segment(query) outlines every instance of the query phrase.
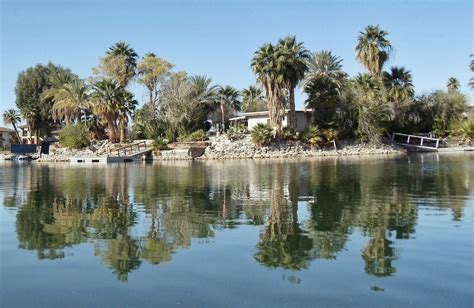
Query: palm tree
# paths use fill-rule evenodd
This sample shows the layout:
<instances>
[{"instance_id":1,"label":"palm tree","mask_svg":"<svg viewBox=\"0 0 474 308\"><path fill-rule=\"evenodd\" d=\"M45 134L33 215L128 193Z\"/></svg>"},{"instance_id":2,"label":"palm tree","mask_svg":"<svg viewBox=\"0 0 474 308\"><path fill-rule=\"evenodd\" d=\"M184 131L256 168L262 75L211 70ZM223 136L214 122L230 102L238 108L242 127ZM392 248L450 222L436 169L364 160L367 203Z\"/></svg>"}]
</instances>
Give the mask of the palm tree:
<instances>
[{"instance_id":1,"label":"palm tree","mask_svg":"<svg viewBox=\"0 0 474 308\"><path fill-rule=\"evenodd\" d=\"M295 129L297 125L297 119L295 109L295 100L294 91L299 82L303 79L304 75L307 70L307 61L310 57L310 52L304 48L303 42L297 43L295 36L289 36L278 41L277 48L281 49L285 59L284 58L285 64L284 75L289 93L289 107L290 111L289 116L288 126Z\"/></svg>"},{"instance_id":2,"label":"palm tree","mask_svg":"<svg viewBox=\"0 0 474 308\"><path fill-rule=\"evenodd\" d=\"M323 50L318 52L312 53L307 63L308 70L304 77L302 81L302 87L305 88L309 86L316 81L321 79L325 79L331 83L334 84L338 91L340 91L347 79L347 74L342 69L342 61L343 61L340 57L333 55L331 51L327 50Z\"/></svg>"},{"instance_id":3,"label":"palm tree","mask_svg":"<svg viewBox=\"0 0 474 308\"><path fill-rule=\"evenodd\" d=\"M133 78L136 74L137 63L138 55L133 48L131 48L126 42L120 41L110 47L107 53L106 59L113 60L120 60L119 63L124 65L123 70L121 70L114 76L115 80L121 88L125 88L128 84Z\"/></svg>"},{"instance_id":4,"label":"palm tree","mask_svg":"<svg viewBox=\"0 0 474 308\"><path fill-rule=\"evenodd\" d=\"M217 93L217 101L220 105L222 120L222 124L225 125L225 108L236 111L240 111L241 109L240 93L236 89L231 86L224 86L226 87L219 86Z\"/></svg>"},{"instance_id":5,"label":"palm tree","mask_svg":"<svg viewBox=\"0 0 474 308\"><path fill-rule=\"evenodd\" d=\"M381 74L384 63L388 60L390 52L393 50L390 42L387 38L388 32L380 29L378 25L377 26L369 25L364 30L364 32L360 32L358 39L358 43L355 49L356 51L356 59L369 70L369 73L373 76L378 76Z\"/></svg>"},{"instance_id":6,"label":"palm tree","mask_svg":"<svg viewBox=\"0 0 474 308\"><path fill-rule=\"evenodd\" d=\"M80 121L81 115L82 110L84 110L89 99L88 90L88 86L85 85L83 81L79 79L76 79L72 81L63 85L63 87L56 92L53 97L53 105L51 109L52 116L54 120L64 120L66 124L76 120Z\"/></svg>"},{"instance_id":7,"label":"palm tree","mask_svg":"<svg viewBox=\"0 0 474 308\"><path fill-rule=\"evenodd\" d=\"M18 123L22 120L18 111L14 109L9 109L3 113L3 121L5 125L7 125L11 124L13 127L16 133L18 139L21 144L22 142L22 140L20 136L17 128L16 125Z\"/></svg>"},{"instance_id":8,"label":"palm tree","mask_svg":"<svg viewBox=\"0 0 474 308\"><path fill-rule=\"evenodd\" d=\"M306 101L306 106L313 109L313 119L316 124L323 128L334 128L341 129L341 122L336 119L342 119L341 112L345 108L342 102L343 91L347 82L347 75L342 69L342 59L334 55L329 50L324 50L313 53L307 63L308 70L302 82L302 86L308 97Z\"/></svg>"},{"instance_id":9,"label":"palm tree","mask_svg":"<svg viewBox=\"0 0 474 308\"><path fill-rule=\"evenodd\" d=\"M269 113L270 124L275 130L277 135L281 131L285 108L284 103L284 90L286 86L284 75L284 71L285 65L281 48L277 48L271 44L267 43L260 47L254 54L251 64L252 69L257 78L258 82L262 85L265 91Z\"/></svg>"},{"instance_id":10,"label":"palm tree","mask_svg":"<svg viewBox=\"0 0 474 308\"><path fill-rule=\"evenodd\" d=\"M93 87L93 92L91 97L92 105L95 114L107 122L109 138L110 142L116 142L117 138L117 134L118 128L116 122L119 116L118 110L119 100L118 94L121 88L112 80L105 79L94 84Z\"/></svg>"},{"instance_id":11,"label":"palm tree","mask_svg":"<svg viewBox=\"0 0 474 308\"><path fill-rule=\"evenodd\" d=\"M472 88L470 89L474 89L474 77L471 77L470 80L470 81L468 85ZM471 59L470 64L470 68L471 72L474 72L474 59ZM471 58L473 58L474 56L474 54L470 54Z\"/></svg>"},{"instance_id":12,"label":"palm tree","mask_svg":"<svg viewBox=\"0 0 474 308\"><path fill-rule=\"evenodd\" d=\"M452 77L448 79L447 85L448 93L457 93L460 87L460 83L459 80L453 77Z\"/></svg>"},{"instance_id":13,"label":"palm tree","mask_svg":"<svg viewBox=\"0 0 474 308\"><path fill-rule=\"evenodd\" d=\"M126 134L129 121L129 116L133 116L132 115L135 109L138 104L138 101L134 99L133 95L131 92L121 89L117 94L118 125L120 132L120 143L124 143L126 140Z\"/></svg>"},{"instance_id":14,"label":"palm tree","mask_svg":"<svg viewBox=\"0 0 474 308\"><path fill-rule=\"evenodd\" d=\"M390 72L383 72L383 78L384 84L388 92L389 99L393 101L398 103L402 102L406 102L412 99L414 95L414 89L411 72L403 67L391 67Z\"/></svg>"},{"instance_id":15,"label":"palm tree","mask_svg":"<svg viewBox=\"0 0 474 308\"><path fill-rule=\"evenodd\" d=\"M265 102L265 98L262 89L256 86L251 85L247 88L241 91L242 101L242 111L247 112L251 112L264 111L268 109Z\"/></svg>"},{"instance_id":16,"label":"palm tree","mask_svg":"<svg viewBox=\"0 0 474 308\"><path fill-rule=\"evenodd\" d=\"M199 102L207 106L209 112L215 110L215 105L217 92L219 88L217 85L212 85L212 79L204 75L195 75L188 78L193 88L194 96L198 98Z\"/></svg>"}]
</instances>

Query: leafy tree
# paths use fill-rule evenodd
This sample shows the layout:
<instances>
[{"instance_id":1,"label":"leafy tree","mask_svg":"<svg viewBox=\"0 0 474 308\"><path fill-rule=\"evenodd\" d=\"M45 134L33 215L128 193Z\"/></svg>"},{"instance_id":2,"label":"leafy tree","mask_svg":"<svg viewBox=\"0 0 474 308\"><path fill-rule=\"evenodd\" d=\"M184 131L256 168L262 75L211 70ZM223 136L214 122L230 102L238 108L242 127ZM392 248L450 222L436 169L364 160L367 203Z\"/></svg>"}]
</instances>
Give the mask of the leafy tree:
<instances>
[{"instance_id":1,"label":"leafy tree","mask_svg":"<svg viewBox=\"0 0 474 308\"><path fill-rule=\"evenodd\" d=\"M256 86L251 86L241 91L242 101L242 112L250 112L265 111L268 109L265 102L265 98L262 89Z\"/></svg>"},{"instance_id":2,"label":"leafy tree","mask_svg":"<svg viewBox=\"0 0 474 308\"><path fill-rule=\"evenodd\" d=\"M383 66L388 59L392 48L390 41L387 39L388 33L378 26L369 25L358 35L358 43L356 47L356 59L364 65L372 76L378 76L381 74Z\"/></svg>"},{"instance_id":3,"label":"leafy tree","mask_svg":"<svg viewBox=\"0 0 474 308\"><path fill-rule=\"evenodd\" d=\"M152 106L152 110L157 110L158 98L159 90L160 86L170 74L170 70L174 67L174 65L165 60L158 57L154 53L149 53L144 56L141 62L137 64L138 73L138 77L137 82L144 85L147 89L149 93L149 99L148 103Z\"/></svg>"},{"instance_id":4,"label":"leafy tree","mask_svg":"<svg viewBox=\"0 0 474 308\"><path fill-rule=\"evenodd\" d=\"M284 66L284 70L283 75L285 80L287 92L289 92L288 103L290 111L288 121L288 126L295 129L297 125L297 119L295 109L295 100L294 91L299 82L303 79L304 75L307 70L307 60L309 59L310 55L309 51L305 49L303 42L297 42L295 36L289 36L279 40L276 48L281 50L283 56Z\"/></svg>"},{"instance_id":5,"label":"leafy tree","mask_svg":"<svg viewBox=\"0 0 474 308\"><path fill-rule=\"evenodd\" d=\"M354 92L354 100L358 110L358 127L357 132L360 139L365 142L378 143L381 141L381 136L387 127L387 123L391 117L391 113L388 105L386 102L386 95L382 80L378 77L367 74L358 74L352 81Z\"/></svg>"},{"instance_id":6,"label":"leafy tree","mask_svg":"<svg viewBox=\"0 0 474 308\"><path fill-rule=\"evenodd\" d=\"M161 107L160 113L164 121L168 126L167 136L170 140L174 140L179 135L185 135L200 128L207 114L207 106L200 101L200 97L195 95L195 88L188 78L184 78L179 74L173 74L163 87L160 95Z\"/></svg>"},{"instance_id":7,"label":"leafy tree","mask_svg":"<svg viewBox=\"0 0 474 308\"><path fill-rule=\"evenodd\" d=\"M441 91L436 91L432 97L434 105L433 120L434 118L433 130L437 136L442 137L446 136L451 128L462 119L462 114L465 109L467 102L466 98L463 94L456 92L452 93Z\"/></svg>"},{"instance_id":8,"label":"leafy tree","mask_svg":"<svg viewBox=\"0 0 474 308\"><path fill-rule=\"evenodd\" d=\"M251 64L252 69L257 78L258 82L263 86L267 100L267 104L269 111L270 124L275 130L277 135L280 133L285 110L285 87L287 86L284 73L285 73L285 67L283 51L270 43L267 43L260 47L254 54Z\"/></svg>"},{"instance_id":9,"label":"leafy tree","mask_svg":"<svg viewBox=\"0 0 474 308\"><path fill-rule=\"evenodd\" d=\"M7 125L11 124L13 127L15 131L17 137L20 143L22 143L22 140L17 129L16 124L20 123L21 119L20 115L16 109L8 109L10 110L6 110L3 114L3 121L5 125Z\"/></svg>"},{"instance_id":10,"label":"leafy tree","mask_svg":"<svg viewBox=\"0 0 474 308\"><path fill-rule=\"evenodd\" d=\"M53 76L64 75L72 75L69 69L61 67L50 62L46 65L39 64L34 67L30 67L24 71L19 73L15 89L16 99L16 103L23 117L27 122L31 134L35 133L37 141L40 134L49 134L51 123L52 125L51 109L53 102L51 97L44 99L45 93L54 86L51 80L55 80Z\"/></svg>"}]
</instances>

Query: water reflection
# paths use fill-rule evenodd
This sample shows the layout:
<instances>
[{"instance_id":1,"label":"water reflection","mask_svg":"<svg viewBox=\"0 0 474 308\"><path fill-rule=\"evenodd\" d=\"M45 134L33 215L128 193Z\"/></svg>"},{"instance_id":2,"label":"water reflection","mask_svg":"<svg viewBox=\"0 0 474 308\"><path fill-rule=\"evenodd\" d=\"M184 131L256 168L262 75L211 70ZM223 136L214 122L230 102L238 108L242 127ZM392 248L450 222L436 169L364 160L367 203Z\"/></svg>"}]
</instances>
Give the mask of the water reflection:
<instances>
[{"instance_id":1,"label":"water reflection","mask_svg":"<svg viewBox=\"0 0 474 308\"><path fill-rule=\"evenodd\" d=\"M176 250L191 248L197 242L192 240L212 238L224 228L238 228L243 225L260 226L260 234L255 239L255 260L263 266L298 270L305 269L318 259L334 260L345 249L348 238L355 231L367 238L365 246L359 249L367 274L377 276L396 275L396 261L401 253L397 249L397 241L411 239L415 233L419 207L432 207L451 211L452 220L461 220L468 196L472 193L473 162L469 156L449 158L449 164L440 163L435 155L387 160L370 159L366 161L342 159L294 161L175 162L150 165L135 164L86 167L77 167L66 165L37 165L3 168L4 207L17 207L16 230L20 248L35 251L39 259L61 259L73 254L74 250L66 255L66 250L82 243L93 243L95 255L122 281L127 281L129 273L139 268L142 263L159 264L171 261Z\"/></svg>"}]
</instances>

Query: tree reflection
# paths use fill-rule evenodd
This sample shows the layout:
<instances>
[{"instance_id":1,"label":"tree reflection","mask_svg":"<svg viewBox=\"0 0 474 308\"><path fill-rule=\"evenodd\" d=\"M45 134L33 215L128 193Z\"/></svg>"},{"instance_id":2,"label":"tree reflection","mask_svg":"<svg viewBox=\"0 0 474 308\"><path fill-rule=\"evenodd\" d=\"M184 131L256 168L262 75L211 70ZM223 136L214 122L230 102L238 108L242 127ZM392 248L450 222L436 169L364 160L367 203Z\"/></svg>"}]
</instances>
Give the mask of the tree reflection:
<instances>
[{"instance_id":1,"label":"tree reflection","mask_svg":"<svg viewBox=\"0 0 474 308\"><path fill-rule=\"evenodd\" d=\"M96 256L123 282L127 282L130 273L140 267L141 263L160 264L171 261L174 253L200 243L194 239L211 238L223 228L239 228L242 224L261 225L254 259L266 267L302 270L319 259L336 260L353 232L360 232L368 241L359 248L367 274L379 277L395 275L398 255L397 244L402 240L410 240L415 235L420 205L450 211L453 220L462 220L467 197L472 193L471 170L465 167L466 159L450 158L451 169L436 161L436 157L423 156L423 160L414 159L354 161L344 159L297 161L176 162L151 165L114 165L90 168L65 165L34 165L14 172L12 186L4 194L4 206L17 207L16 230L20 248L36 251L38 259L60 259L73 254L66 252L68 248L84 243L93 243Z\"/></svg>"},{"instance_id":2,"label":"tree reflection","mask_svg":"<svg viewBox=\"0 0 474 308\"><path fill-rule=\"evenodd\" d=\"M307 267L311 257L312 241L303 231L298 224L297 207L297 199L289 200L285 197L284 188L284 179L281 172L281 166L277 166L273 169L272 190L271 197L270 212L267 223L260 237L260 240L257 246L258 250L255 256L256 260L265 265L271 267L280 267L298 270Z\"/></svg>"}]
</instances>

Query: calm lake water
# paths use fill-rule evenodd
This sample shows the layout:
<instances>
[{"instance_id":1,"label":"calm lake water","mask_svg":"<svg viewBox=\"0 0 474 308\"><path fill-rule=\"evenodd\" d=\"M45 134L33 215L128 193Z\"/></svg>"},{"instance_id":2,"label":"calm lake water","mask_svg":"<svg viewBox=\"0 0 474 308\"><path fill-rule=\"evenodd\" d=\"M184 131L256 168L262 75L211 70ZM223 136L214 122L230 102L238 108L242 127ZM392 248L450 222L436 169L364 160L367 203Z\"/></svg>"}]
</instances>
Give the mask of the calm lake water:
<instances>
[{"instance_id":1,"label":"calm lake water","mask_svg":"<svg viewBox=\"0 0 474 308\"><path fill-rule=\"evenodd\" d=\"M339 307L355 306L402 307L473 307L474 245L473 220L474 198L474 155L444 155L428 154L395 158L377 157L298 160L179 162L144 164L82 165L1 163L0 171L0 307L72 307L175 306L236 306Z\"/></svg>"}]
</instances>

